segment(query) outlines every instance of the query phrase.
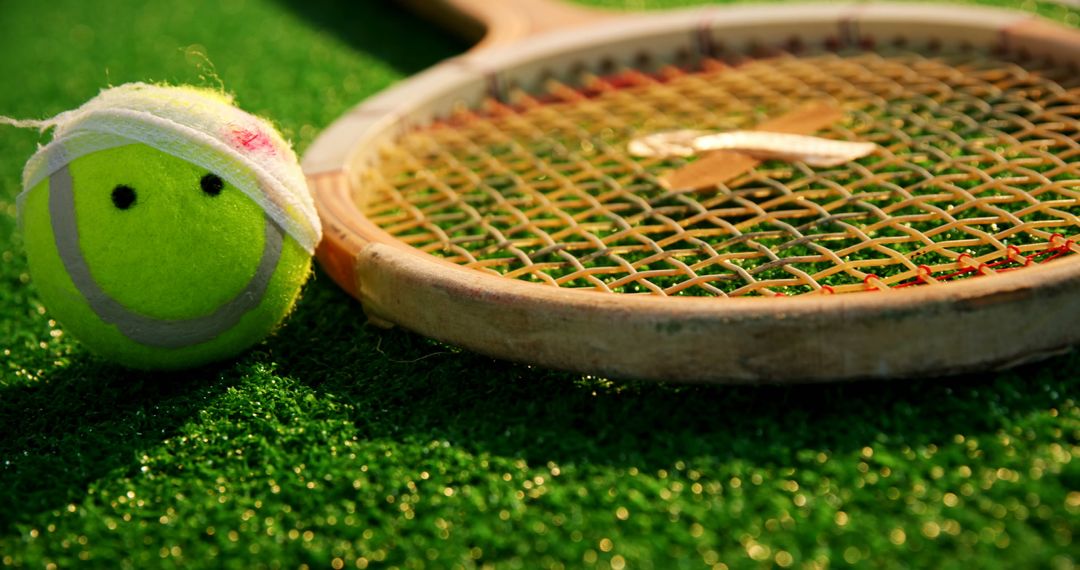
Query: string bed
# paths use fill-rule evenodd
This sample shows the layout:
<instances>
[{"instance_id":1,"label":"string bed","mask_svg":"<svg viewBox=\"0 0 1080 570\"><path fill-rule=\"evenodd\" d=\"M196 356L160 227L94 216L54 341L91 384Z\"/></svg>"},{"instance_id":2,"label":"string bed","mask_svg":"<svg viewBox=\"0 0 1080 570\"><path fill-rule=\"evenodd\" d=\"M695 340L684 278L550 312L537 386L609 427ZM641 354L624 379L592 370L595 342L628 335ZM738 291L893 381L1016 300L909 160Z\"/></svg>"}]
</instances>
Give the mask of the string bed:
<instances>
[{"instance_id":1,"label":"string bed","mask_svg":"<svg viewBox=\"0 0 1080 570\"><path fill-rule=\"evenodd\" d=\"M408 133L382 149L376 166L355 171L356 200L368 218L404 243L473 269L550 285L632 294L716 296L826 294L930 286L1002 272L1080 252L1075 236L1080 228L1080 83L1075 72L1031 62L1020 64L977 52L924 54L898 50L711 59L692 73L672 67L648 74L632 70L584 71L571 82L548 81L544 93L511 92L505 103L493 99L476 109L461 109L441 122ZM810 102L827 102L841 109L845 118L815 134L831 139L869 141L880 146L874 154L839 167L813 168L798 162L767 161L726 183L696 192L664 187L661 176L695 158L641 159L627 154L627 141L643 134L674 129L745 130Z\"/></svg>"}]
</instances>

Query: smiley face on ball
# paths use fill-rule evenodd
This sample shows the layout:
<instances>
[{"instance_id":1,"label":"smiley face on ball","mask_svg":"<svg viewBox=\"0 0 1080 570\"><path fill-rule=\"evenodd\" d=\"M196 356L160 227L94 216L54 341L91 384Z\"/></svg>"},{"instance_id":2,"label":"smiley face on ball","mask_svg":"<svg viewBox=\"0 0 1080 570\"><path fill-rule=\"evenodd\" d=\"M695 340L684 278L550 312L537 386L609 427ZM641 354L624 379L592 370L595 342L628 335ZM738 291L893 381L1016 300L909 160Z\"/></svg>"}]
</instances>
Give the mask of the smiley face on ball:
<instances>
[{"instance_id":1,"label":"smiley face on ball","mask_svg":"<svg viewBox=\"0 0 1080 570\"><path fill-rule=\"evenodd\" d=\"M104 137L108 148L78 153L64 149L61 135L51 146L52 157L78 154L67 162L50 159L51 169L20 198L20 212L32 278L46 307L65 329L94 350L125 365L140 368L176 368L194 366L233 355L267 335L292 306L310 269L310 249L299 242L309 236L295 230L294 218L282 215L280 189L270 188L295 173L268 175L265 169L278 167L283 154L287 166L295 166L295 156L285 153L264 126L238 128L226 121L218 137L228 146L218 147L216 139L199 139L210 148L190 151L200 164L181 156L187 147L149 137L149 143ZM161 115L159 92L137 105ZM212 106L217 101L197 99L198 103ZM86 139L72 139L75 150ZM199 126L210 130L217 125L205 122Z\"/></svg>"},{"instance_id":2,"label":"smiley face on ball","mask_svg":"<svg viewBox=\"0 0 1080 570\"><path fill-rule=\"evenodd\" d=\"M265 279L270 276L259 274L264 251L273 267L280 254L281 230L268 221L259 206L216 174L144 145L129 145L81 157L68 166L73 202L66 205L58 174L50 176L50 202L54 231L77 231L79 247L60 252L62 256L82 256L96 287L134 313L161 320L183 320L212 314L251 286L253 280ZM59 228L58 218L66 222L66 208L73 208L75 228Z\"/></svg>"}]
</instances>

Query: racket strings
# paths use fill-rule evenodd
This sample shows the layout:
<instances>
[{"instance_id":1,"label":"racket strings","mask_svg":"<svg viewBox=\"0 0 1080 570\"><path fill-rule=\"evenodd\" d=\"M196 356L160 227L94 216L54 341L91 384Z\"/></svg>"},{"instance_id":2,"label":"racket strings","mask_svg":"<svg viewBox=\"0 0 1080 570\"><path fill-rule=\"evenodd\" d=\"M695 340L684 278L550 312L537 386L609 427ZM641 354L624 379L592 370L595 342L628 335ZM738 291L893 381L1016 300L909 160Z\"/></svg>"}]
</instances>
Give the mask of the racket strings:
<instances>
[{"instance_id":1,"label":"racket strings","mask_svg":"<svg viewBox=\"0 0 1080 570\"><path fill-rule=\"evenodd\" d=\"M414 247L475 269L562 287L581 287L620 293L723 296L837 293L934 284L1017 268L1080 251L1073 238L1080 228L1080 171L1076 119L1080 112L1080 84L1060 70L1024 67L973 53L953 57L863 52L706 63L701 73L667 69L651 75L627 70L615 76L581 75L575 87L550 80L543 94L514 93L509 104L496 102L406 135L384 149L379 166L359 172L365 214L383 229ZM708 191L688 192L665 189L661 175L688 162L682 158L642 159L628 156L626 142L642 133L689 128L712 130L747 129L809 101L827 101L843 109L846 119L816 134L833 139L871 141L880 146L876 154L840 167L814 169L804 164L770 161Z\"/></svg>"}]
</instances>

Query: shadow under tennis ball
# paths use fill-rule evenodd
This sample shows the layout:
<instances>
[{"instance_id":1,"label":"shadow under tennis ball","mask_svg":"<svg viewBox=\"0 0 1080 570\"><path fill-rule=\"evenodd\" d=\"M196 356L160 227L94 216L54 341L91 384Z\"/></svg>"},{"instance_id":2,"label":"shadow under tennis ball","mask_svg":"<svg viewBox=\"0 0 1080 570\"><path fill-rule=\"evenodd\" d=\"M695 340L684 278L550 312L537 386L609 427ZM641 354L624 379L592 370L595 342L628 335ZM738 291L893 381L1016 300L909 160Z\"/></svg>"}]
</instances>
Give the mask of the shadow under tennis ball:
<instances>
[{"instance_id":1,"label":"shadow under tennis ball","mask_svg":"<svg viewBox=\"0 0 1080 570\"><path fill-rule=\"evenodd\" d=\"M136 474L139 454L175 434L180 427L197 415L204 405L236 383L239 374L229 374L225 365L172 373L129 371L104 362L87 354L75 356L71 365L49 369L34 382L7 387L0 390L0 488L0 532L7 531L17 524L35 519L37 515L86 500L88 485L110 474L120 477Z\"/></svg>"},{"instance_id":2,"label":"shadow under tennis ball","mask_svg":"<svg viewBox=\"0 0 1080 570\"><path fill-rule=\"evenodd\" d=\"M178 434L181 427L194 420L228 390L256 376L263 376L264 363L273 363L275 346L295 344L294 339L302 339L333 353L349 343L348 335L322 342L303 322L283 330L292 332L262 344L234 359L190 370L142 372L126 369L105 361L78 346L59 363L48 360L35 363L30 352L13 359L37 371L35 380L0 387L0 490L0 533L40 515L88 500L87 489L98 479L129 477L138 472L140 455ZM340 314L342 305L334 301L323 302L322 310ZM331 370L341 363L328 357L322 370ZM349 319L333 318L332 323L349 325ZM320 309L313 305L305 313L317 315ZM322 297L337 295L337 291L324 291ZM311 305L327 300L319 299L305 303Z\"/></svg>"}]
</instances>

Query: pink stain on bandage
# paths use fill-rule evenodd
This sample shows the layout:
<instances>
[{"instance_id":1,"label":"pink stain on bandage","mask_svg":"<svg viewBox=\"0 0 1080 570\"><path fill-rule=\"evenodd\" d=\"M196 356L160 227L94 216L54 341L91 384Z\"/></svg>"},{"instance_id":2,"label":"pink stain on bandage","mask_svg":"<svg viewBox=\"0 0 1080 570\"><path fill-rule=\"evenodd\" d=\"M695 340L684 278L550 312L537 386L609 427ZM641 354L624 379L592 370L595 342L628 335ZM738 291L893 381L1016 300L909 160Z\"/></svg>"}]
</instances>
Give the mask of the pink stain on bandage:
<instances>
[{"instance_id":1,"label":"pink stain on bandage","mask_svg":"<svg viewBox=\"0 0 1080 570\"><path fill-rule=\"evenodd\" d=\"M228 134L229 139L233 146L239 149L252 152L261 152L271 154L275 154L275 147L273 141L268 134L256 127L252 127L232 125Z\"/></svg>"}]
</instances>

